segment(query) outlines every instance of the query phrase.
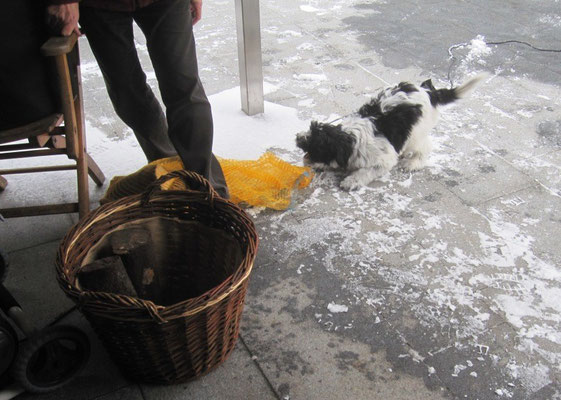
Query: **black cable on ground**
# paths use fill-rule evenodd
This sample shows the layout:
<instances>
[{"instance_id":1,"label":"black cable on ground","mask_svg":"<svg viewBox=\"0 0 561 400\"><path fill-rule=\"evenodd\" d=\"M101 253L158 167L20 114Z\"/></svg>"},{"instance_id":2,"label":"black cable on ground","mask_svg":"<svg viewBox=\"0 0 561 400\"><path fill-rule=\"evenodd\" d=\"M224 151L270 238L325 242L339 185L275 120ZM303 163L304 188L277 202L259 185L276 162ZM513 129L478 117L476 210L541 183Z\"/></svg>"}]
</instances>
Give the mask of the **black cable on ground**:
<instances>
[{"instance_id":1,"label":"black cable on ground","mask_svg":"<svg viewBox=\"0 0 561 400\"><path fill-rule=\"evenodd\" d=\"M538 51L545 52L552 52L561 53L561 49L545 49L537 47L529 43L524 41L514 40L507 40L503 41L491 42L486 42L486 44L493 45L498 45L514 43L518 44L522 44L530 47Z\"/></svg>"},{"instance_id":2,"label":"black cable on ground","mask_svg":"<svg viewBox=\"0 0 561 400\"><path fill-rule=\"evenodd\" d=\"M537 51L544 52L561 53L561 49L547 49L538 47L531 44L525 41L517 40L511 40L497 41L487 42L483 41L487 45L493 45L516 44L521 44L529 47ZM469 45L469 43L459 43L461 44L456 44L449 47L448 51L451 61L448 71L447 77L451 87L453 87L453 84L451 76L452 69L456 63L457 59L453 54L453 50L460 48L465 47Z\"/></svg>"}]
</instances>

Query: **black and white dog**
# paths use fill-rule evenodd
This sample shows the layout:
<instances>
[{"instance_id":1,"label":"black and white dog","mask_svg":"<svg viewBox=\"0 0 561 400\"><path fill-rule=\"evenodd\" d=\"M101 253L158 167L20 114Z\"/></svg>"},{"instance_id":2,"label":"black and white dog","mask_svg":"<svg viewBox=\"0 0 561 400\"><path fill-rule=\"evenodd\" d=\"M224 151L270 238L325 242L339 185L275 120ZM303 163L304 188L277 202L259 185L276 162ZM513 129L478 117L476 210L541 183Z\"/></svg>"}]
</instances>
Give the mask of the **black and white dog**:
<instances>
[{"instance_id":1,"label":"black and white dog","mask_svg":"<svg viewBox=\"0 0 561 400\"><path fill-rule=\"evenodd\" d=\"M313 121L309 130L297 134L296 145L305 152L304 163L315 169L339 169L349 173L340 184L344 190L353 190L365 185L387 173L397 164L402 168L409 171L418 170L425 165L432 146L429 134L437 122L439 113L437 107L466 97L487 74L481 74L472 78L460 86L450 89L436 89L430 79L418 86L408 82L402 82L395 86L381 90L372 100L361 107L356 115L346 118L338 125Z\"/></svg>"}]
</instances>

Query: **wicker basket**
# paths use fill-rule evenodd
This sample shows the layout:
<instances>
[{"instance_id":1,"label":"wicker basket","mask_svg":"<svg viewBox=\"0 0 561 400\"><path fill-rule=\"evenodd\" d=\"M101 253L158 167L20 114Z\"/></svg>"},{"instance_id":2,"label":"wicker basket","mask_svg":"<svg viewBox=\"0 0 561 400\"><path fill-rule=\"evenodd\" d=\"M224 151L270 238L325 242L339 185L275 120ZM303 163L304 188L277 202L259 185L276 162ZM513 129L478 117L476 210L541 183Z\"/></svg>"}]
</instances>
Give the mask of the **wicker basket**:
<instances>
[{"instance_id":1,"label":"wicker basket","mask_svg":"<svg viewBox=\"0 0 561 400\"><path fill-rule=\"evenodd\" d=\"M72 299L87 318L116 363L127 377L136 381L167 384L183 382L200 376L210 371L226 360L236 344L243 305L249 277L257 250L258 238L253 223L243 210L217 195L206 180L192 172L177 171L160 179L143 194L130 196L104 205L88 215L70 230L61 243L57 257L57 278L62 289ZM168 305L159 305L147 300L115 294L82 290L77 283L76 275L88 254L107 234L126 224L148 221L155 218L174 222L166 228L166 232L173 231L174 240L166 240L168 260L181 259L186 261L181 268L191 268L191 271L179 271L173 266L166 270L167 278L172 281L179 279L175 286L183 284L180 279L190 279L192 286L194 277L213 276L221 281L209 288L209 279L204 279L202 294ZM159 191L160 184L171 178L179 178L191 189L184 191Z\"/></svg>"}]
</instances>

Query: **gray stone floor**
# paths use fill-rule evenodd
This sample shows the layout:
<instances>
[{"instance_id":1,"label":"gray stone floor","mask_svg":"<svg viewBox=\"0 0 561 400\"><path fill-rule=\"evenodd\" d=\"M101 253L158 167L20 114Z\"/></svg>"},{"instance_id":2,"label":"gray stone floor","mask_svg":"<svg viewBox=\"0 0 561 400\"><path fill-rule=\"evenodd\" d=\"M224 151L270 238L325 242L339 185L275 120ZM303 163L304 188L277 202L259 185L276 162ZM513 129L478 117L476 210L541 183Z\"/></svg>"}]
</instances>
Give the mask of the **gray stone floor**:
<instances>
[{"instance_id":1,"label":"gray stone floor","mask_svg":"<svg viewBox=\"0 0 561 400\"><path fill-rule=\"evenodd\" d=\"M251 209L261 241L246 300L239 343L231 357L216 371L190 384L164 387L133 384L122 377L82 317L65 297L54 279L53 261L62 236L76 221L76 215L15 219L0 223L0 247L9 253L11 264L6 283L39 326L59 320L79 326L90 334L94 352L86 370L68 386L47 396L20 395L17 399L441 399L561 399L561 251L559 246L561 198L561 15L558 1L408 0L269 0L261 3L264 76L269 88L266 101L296 109L301 120L330 120L357 110L376 89L405 80L419 82L430 77L437 86L456 84L478 71L492 74L470 98L442 110L441 120L433 132L435 148L427 168L412 175L397 171L359 191L348 193L338 189L339 175L319 173L308 188L296 194L292 207L284 212ZM196 30L201 77L210 96L238 85L234 5L232 1L206 1L203 18ZM134 171L143 161L129 130L115 117L85 38L81 40L87 128L100 131L115 143L130 143L130 151L139 156L115 161L104 156L104 143L93 142L89 149L109 177ZM71 177L54 177L46 184L34 177L32 191L27 180L14 178L0 198L1 205L38 201L49 196L72 198ZM298 162L303 154L295 150L276 148L289 161ZM141 36L137 43L142 60L149 64ZM100 198L104 190L92 187L92 199Z\"/></svg>"}]
</instances>

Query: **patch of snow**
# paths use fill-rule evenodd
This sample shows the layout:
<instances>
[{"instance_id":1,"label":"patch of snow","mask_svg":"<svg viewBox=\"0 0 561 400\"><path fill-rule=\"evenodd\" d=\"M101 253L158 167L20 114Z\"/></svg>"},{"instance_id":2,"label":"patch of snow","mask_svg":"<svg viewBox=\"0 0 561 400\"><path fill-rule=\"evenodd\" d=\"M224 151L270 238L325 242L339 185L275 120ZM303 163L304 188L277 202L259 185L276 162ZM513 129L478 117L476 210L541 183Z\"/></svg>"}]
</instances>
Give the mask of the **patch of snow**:
<instances>
[{"instance_id":1,"label":"patch of snow","mask_svg":"<svg viewBox=\"0 0 561 400\"><path fill-rule=\"evenodd\" d=\"M329 303L327 307L330 312L335 313L344 313L348 311L348 306L344 305L340 305L335 303Z\"/></svg>"},{"instance_id":2,"label":"patch of snow","mask_svg":"<svg viewBox=\"0 0 561 400\"><path fill-rule=\"evenodd\" d=\"M461 364L458 364L454 366L454 371L452 375L453 377L457 377L460 373L462 371L466 369L467 367L465 365Z\"/></svg>"},{"instance_id":3,"label":"patch of snow","mask_svg":"<svg viewBox=\"0 0 561 400\"><path fill-rule=\"evenodd\" d=\"M304 81L311 81L316 82L327 81L328 79L326 75L324 74L313 74L309 73L307 74L297 74L293 75L293 78L297 80Z\"/></svg>"},{"instance_id":4,"label":"patch of snow","mask_svg":"<svg viewBox=\"0 0 561 400\"><path fill-rule=\"evenodd\" d=\"M539 18L539 22L553 27L561 27L561 16L559 15L545 15L547 16L542 16Z\"/></svg>"},{"instance_id":5,"label":"patch of snow","mask_svg":"<svg viewBox=\"0 0 561 400\"><path fill-rule=\"evenodd\" d=\"M303 107L312 108L316 105L314 99L310 99L312 98L308 99L302 100L298 102L298 106Z\"/></svg>"},{"instance_id":6,"label":"patch of snow","mask_svg":"<svg viewBox=\"0 0 561 400\"><path fill-rule=\"evenodd\" d=\"M511 372L512 378L520 380L523 386L532 392L536 392L538 391L552 382L550 376L549 378L550 371L548 367L542 364L529 365L525 364L519 365L512 361L506 366ZM511 383L510 386L514 386Z\"/></svg>"},{"instance_id":7,"label":"patch of snow","mask_svg":"<svg viewBox=\"0 0 561 400\"><path fill-rule=\"evenodd\" d=\"M485 36L479 35L474 39L472 39L468 47L469 48L469 52L466 58L467 61L471 61L480 59L491 54L493 50L489 47L485 41Z\"/></svg>"},{"instance_id":8,"label":"patch of snow","mask_svg":"<svg viewBox=\"0 0 561 400\"><path fill-rule=\"evenodd\" d=\"M300 8L302 11L310 13L315 13L319 11L321 11L320 10L312 6L308 5L301 5Z\"/></svg>"},{"instance_id":9,"label":"patch of snow","mask_svg":"<svg viewBox=\"0 0 561 400\"><path fill-rule=\"evenodd\" d=\"M287 150L296 150L295 134L308 128L308 122L299 120L296 109L268 102L265 102L265 113L252 116L248 116L241 110L240 91L239 86L208 97L214 114L214 139L213 152L220 157L247 160L258 159L263 153L272 148L281 148ZM271 85L267 85L268 90L272 90Z\"/></svg>"}]
</instances>

